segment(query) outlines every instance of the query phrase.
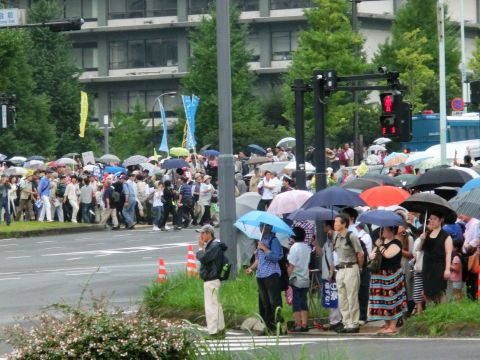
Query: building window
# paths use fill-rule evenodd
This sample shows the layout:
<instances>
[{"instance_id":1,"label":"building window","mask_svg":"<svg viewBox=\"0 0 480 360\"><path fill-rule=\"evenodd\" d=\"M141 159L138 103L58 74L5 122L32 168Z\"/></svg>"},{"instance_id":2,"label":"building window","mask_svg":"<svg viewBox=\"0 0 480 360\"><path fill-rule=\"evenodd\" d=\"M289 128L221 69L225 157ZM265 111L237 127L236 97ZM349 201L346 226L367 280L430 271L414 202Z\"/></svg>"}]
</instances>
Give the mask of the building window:
<instances>
[{"instance_id":1,"label":"building window","mask_svg":"<svg viewBox=\"0 0 480 360\"><path fill-rule=\"evenodd\" d=\"M137 105L139 106L141 111L146 111L150 113L153 107L155 101L159 95L177 90L170 89L171 90L165 89L161 90L146 90L111 92L109 94L109 108L110 114L114 114L116 111L120 111L124 113L133 113ZM176 115L175 109L180 105L179 96L169 97L171 96L163 96L161 100L164 107L167 117L175 117ZM160 117L160 112L157 102L155 105L154 113L155 117Z\"/></svg>"},{"instance_id":2,"label":"building window","mask_svg":"<svg viewBox=\"0 0 480 360\"><path fill-rule=\"evenodd\" d=\"M165 39L132 40L126 41L114 41L110 42L110 69L135 68L170 66L176 66L178 63L178 52L176 39L163 38Z\"/></svg>"},{"instance_id":3,"label":"building window","mask_svg":"<svg viewBox=\"0 0 480 360\"><path fill-rule=\"evenodd\" d=\"M252 56L252 60L250 61L259 61L260 59L260 49L259 34L257 33L251 33L248 35L247 44L247 49L251 52Z\"/></svg>"},{"instance_id":4,"label":"building window","mask_svg":"<svg viewBox=\"0 0 480 360\"><path fill-rule=\"evenodd\" d=\"M272 32L272 60L292 60L292 52L297 49L297 35L298 35L296 31L289 32Z\"/></svg>"},{"instance_id":5,"label":"building window","mask_svg":"<svg viewBox=\"0 0 480 360\"><path fill-rule=\"evenodd\" d=\"M77 43L73 45L73 49L74 59L77 67L86 71L93 71L98 70L98 60L97 43Z\"/></svg>"},{"instance_id":6,"label":"building window","mask_svg":"<svg viewBox=\"0 0 480 360\"><path fill-rule=\"evenodd\" d=\"M284 9L305 8L310 8L314 6L313 1L311 0L270 0L270 9L273 10Z\"/></svg>"},{"instance_id":7,"label":"building window","mask_svg":"<svg viewBox=\"0 0 480 360\"><path fill-rule=\"evenodd\" d=\"M174 16L178 15L177 14L177 0L146 0L146 17Z\"/></svg>"},{"instance_id":8,"label":"building window","mask_svg":"<svg viewBox=\"0 0 480 360\"><path fill-rule=\"evenodd\" d=\"M97 0L65 0L64 9L65 17L81 17L87 20L96 20L97 18L98 4Z\"/></svg>"},{"instance_id":9,"label":"building window","mask_svg":"<svg viewBox=\"0 0 480 360\"><path fill-rule=\"evenodd\" d=\"M238 7L241 11L258 11L259 9L259 0L235 0L234 2Z\"/></svg>"},{"instance_id":10,"label":"building window","mask_svg":"<svg viewBox=\"0 0 480 360\"><path fill-rule=\"evenodd\" d=\"M147 17L174 16L177 14L177 4L176 0L109 0L109 18L112 19L135 18Z\"/></svg>"},{"instance_id":11,"label":"building window","mask_svg":"<svg viewBox=\"0 0 480 360\"><path fill-rule=\"evenodd\" d=\"M207 14L209 9L209 5L210 1L208 0L189 0L189 13L190 15L199 14Z\"/></svg>"}]
</instances>

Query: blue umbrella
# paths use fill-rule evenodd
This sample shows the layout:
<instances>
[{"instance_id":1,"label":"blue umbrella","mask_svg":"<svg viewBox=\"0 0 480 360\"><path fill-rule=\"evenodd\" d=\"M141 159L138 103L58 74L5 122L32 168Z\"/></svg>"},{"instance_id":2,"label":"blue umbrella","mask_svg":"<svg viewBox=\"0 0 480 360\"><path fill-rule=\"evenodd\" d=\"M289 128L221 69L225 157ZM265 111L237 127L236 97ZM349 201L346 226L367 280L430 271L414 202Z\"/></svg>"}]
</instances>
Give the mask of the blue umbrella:
<instances>
[{"instance_id":1,"label":"blue umbrella","mask_svg":"<svg viewBox=\"0 0 480 360\"><path fill-rule=\"evenodd\" d=\"M305 203L302 207L304 209L308 209L314 207L341 206L348 206L352 207L359 206L366 206L365 202L360 198L358 194L352 191L347 190L337 186L332 186L317 192L309 199Z\"/></svg>"},{"instance_id":2,"label":"blue umbrella","mask_svg":"<svg viewBox=\"0 0 480 360\"><path fill-rule=\"evenodd\" d=\"M175 169L179 168L188 167L188 163L184 160L179 158L171 158L173 159L169 159L165 160L161 166L162 169L167 169L165 170L171 169Z\"/></svg>"},{"instance_id":3,"label":"blue umbrella","mask_svg":"<svg viewBox=\"0 0 480 360\"><path fill-rule=\"evenodd\" d=\"M357 218L357 222L361 223L370 224L376 225L380 227L393 226L398 226L405 225L403 218L399 215L393 212L385 210L373 210L362 214Z\"/></svg>"},{"instance_id":4,"label":"blue umbrella","mask_svg":"<svg viewBox=\"0 0 480 360\"><path fill-rule=\"evenodd\" d=\"M470 180L463 185L458 192L458 194L464 193L474 189L475 188L480 188L480 177Z\"/></svg>"},{"instance_id":5,"label":"blue umbrella","mask_svg":"<svg viewBox=\"0 0 480 360\"><path fill-rule=\"evenodd\" d=\"M247 213L238 219L234 226L243 232L249 237L257 238L259 233L259 228L261 223L267 224L272 226L272 232L277 233L281 233L289 235L293 235L292 229L282 220L276 216L263 211L254 210Z\"/></svg>"},{"instance_id":6,"label":"blue umbrella","mask_svg":"<svg viewBox=\"0 0 480 360\"><path fill-rule=\"evenodd\" d=\"M267 152L267 151L258 145L254 144L251 144L247 146L247 150L251 152L262 156L266 156Z\"/></svg>"},{"instance_id":7,"label":"blue umbrella","mask_svg":"<svg viewBox=\"0 0 480 360\"><path fill-rule=\"evenodd\" d=\"M286 219L302 221L303 220L311 220L318 221L333 220L338 213L337 211L320 207L313 207L306 209L299 209L290 214Z\"/></svg>"},{"instance_id":8,"label":"blue umbrella","mask_svg":"<svg viewBox=\"0 0 480 360\"><path fill-rule=\"evenodd\" d=\"M106 172L110 174L115 174L121 172L125 172L125 169L122 167L112 166L108 166L104 168L104 172Z\"/></svg>"},{"instance_id":9,"label":"blue umbrella","mask_svg":"<svg viewBox=\"0 0 480 360\"><path fill-rule=\"evenodd\" d=\"M212 149L208 149L203 152L203 155L207 157L211 156L215 156L215 157L219 155L220 153L219 151Z\"/></svg>"}]
</instances>

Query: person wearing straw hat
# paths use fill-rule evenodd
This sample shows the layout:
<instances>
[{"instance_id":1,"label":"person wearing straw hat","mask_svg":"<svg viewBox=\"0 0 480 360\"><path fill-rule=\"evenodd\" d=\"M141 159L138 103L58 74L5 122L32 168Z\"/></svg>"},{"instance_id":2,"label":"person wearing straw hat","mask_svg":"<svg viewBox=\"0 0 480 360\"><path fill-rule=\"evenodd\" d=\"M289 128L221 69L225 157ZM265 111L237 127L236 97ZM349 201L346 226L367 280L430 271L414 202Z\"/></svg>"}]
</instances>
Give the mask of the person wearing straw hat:
<instances>
[{"instance_id":1,"label":"person wearing straw hat","mask_svg":"<svg viewBox=\"0 0 480 360\"><path fill-rule=\"evenodd\" d=\"M200 276L204 283L204 303L207 326L209 334L209 338L214 339L220 339L224 337L225 324L224 319L223 310L219 300L219 292L221 284L220 278L220 274L223 264L224 253L227 249L226 245L215 238L214 228L210 225L204 225L201 229L195 230L199 233L198 244L199 249L196 254L196 258L200 263Z\"/></svg>"}]
</instances>

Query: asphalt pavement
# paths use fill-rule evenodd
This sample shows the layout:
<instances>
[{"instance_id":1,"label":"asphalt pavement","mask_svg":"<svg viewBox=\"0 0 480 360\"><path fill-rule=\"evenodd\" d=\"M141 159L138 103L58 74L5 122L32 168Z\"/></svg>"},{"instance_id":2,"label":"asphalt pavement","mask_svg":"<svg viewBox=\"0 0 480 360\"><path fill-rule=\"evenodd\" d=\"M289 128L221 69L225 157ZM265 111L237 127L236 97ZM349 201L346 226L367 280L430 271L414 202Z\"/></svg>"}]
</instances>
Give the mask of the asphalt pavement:
<instances>
[{"instance_id":1,"label":"asphalt pavement","mask_svg":"<svg viewBox=\"0 0 480 360\"><path fill-rule=\"evenodd\" d=\"M196 233L191 229L164 232L154 231L149 226L132 230L106 231L27 238L5 239L0 240L0 313L0 326L11 325L25 315L35 315L48 306L55 303L77 304L81 300L88 303L91 291L96 296L108 296L111 304L121 306L127 311L136 309L142 297L143 289L157 279L159 258L163 257L166 264L167 272L171 274L185 269L187 260L187 245L196 243ZM5 353L5 344L0 343L0 354Z\"/></svg>"}]
</instances>

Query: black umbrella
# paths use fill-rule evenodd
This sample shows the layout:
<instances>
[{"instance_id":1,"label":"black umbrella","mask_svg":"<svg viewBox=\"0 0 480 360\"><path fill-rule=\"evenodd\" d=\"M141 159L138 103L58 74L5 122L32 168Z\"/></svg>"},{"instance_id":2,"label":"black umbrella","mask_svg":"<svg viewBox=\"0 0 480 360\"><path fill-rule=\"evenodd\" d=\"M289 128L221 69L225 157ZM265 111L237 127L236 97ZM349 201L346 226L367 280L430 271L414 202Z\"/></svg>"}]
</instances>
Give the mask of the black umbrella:
<instances>
[{"instance_id":1,"label":"black umbrella","mask_svg":"<svg viewBox=\"0 0 480 360\"><path fill-rule=\"evenodd\" d=\"M362 214L357 218L357 222L361 223L370 224L376 225L380 227L395 226L404 226L405 222L403 218L399 215L391 211L383 210L372 210Z\"/></svg>"},{"instance_id":2,"label":"black umbrella","mask_svg":"<svg viewBox=\"0 0 480 360\"><path fill-rule=\"evenodd\" d=\"M432 169L423 174L412 184L411 188L417 189L422 191L431 190L443 186L457 187L461 187L467 182L472 179L472 176L466 172L458 170L451 168L435 168L437 169Z\"/></svg>"},{"instance_id":3,"label":"black umbrella","mask_svg":"<svg viewBox=\"0 0 480 360\"><path fill-rule=\"evenodd\" d=\"M173 159L169 159L165 160L161 166L162 169L167 169L165 170L171 169L175 169L179 168L188 167L189 166L187 162L185 160L178 158L171 158Z\"/></svg>"},{"instance_id":4,"label":"black umbrella","mask_svg":"<svg viewBox=\"0 0 480 360\"><path fill-rule=\"evenodd\" d=\"M32 156L26 159L26 161L37 160L41 161L45 161L47 159L44 157L39 155L36 155Z\"/></svg>"},{"instance_id":5,"label":"black umbrella","mask_svg":"<svg viewBox=\"0 0 480 360\"><path fill-rule=\"evenodd\" d=\"M302 207L304 209L308 209L312 207L343 206L348 206L352 207L359 206L366 206L365 202L360 198L358 194L352 191L347 190L337 186L332 186L317 192L309 199L305 203Z\"/></svg>"},{"instance_id":6,"label":"black umbrella","mask_svg":"<svg viewBox=\"0 0 480 360\"><path fill-rule=\"evenodd\" d=\"M371 180L375 180L380 182L384 185L396 186L399 187L403 186L402 182L394 177L393 177L387 175L371 173L372 174L368 173L363 177L366 179Z\"/></svg>"},{"instance_id":7,"label":"black umbrella","mask_svg":"<svg viewBox=\"0 0 480 360\"><path fill-rule=\"evenodd\" d=\"M459 188L457 187L442 186L434 189L434 193L438 195L448 201L449 200L457 195Z\"/></svg>"},{"instance_id":8,"label":"black umbrella","mask_svg":"<svg viewBox=\"0 0 480 360\"><path fill-rule=\"evenodd\" d=\"M452 207L446 200L439 196L435 194L427 193L418 193L413 195L399 205L405 208L410 211L424 214L439 213L443 215L446 223L455 223L457 216L455 211Z\"/></svg>"},{"instance_id":9,"label":"black umbrella","mask_svg":"<svg viewBox=\"0 0 480 360\"><path fill-rule=\"evenodd\" d=\"M377 186L382 185L382 182L378 180L371 178L367 179L363 178L357 178L355 179L347 182L341 185L341 187L342 187L349 190L366 190Z\"/></svg>"}]
</instances>

